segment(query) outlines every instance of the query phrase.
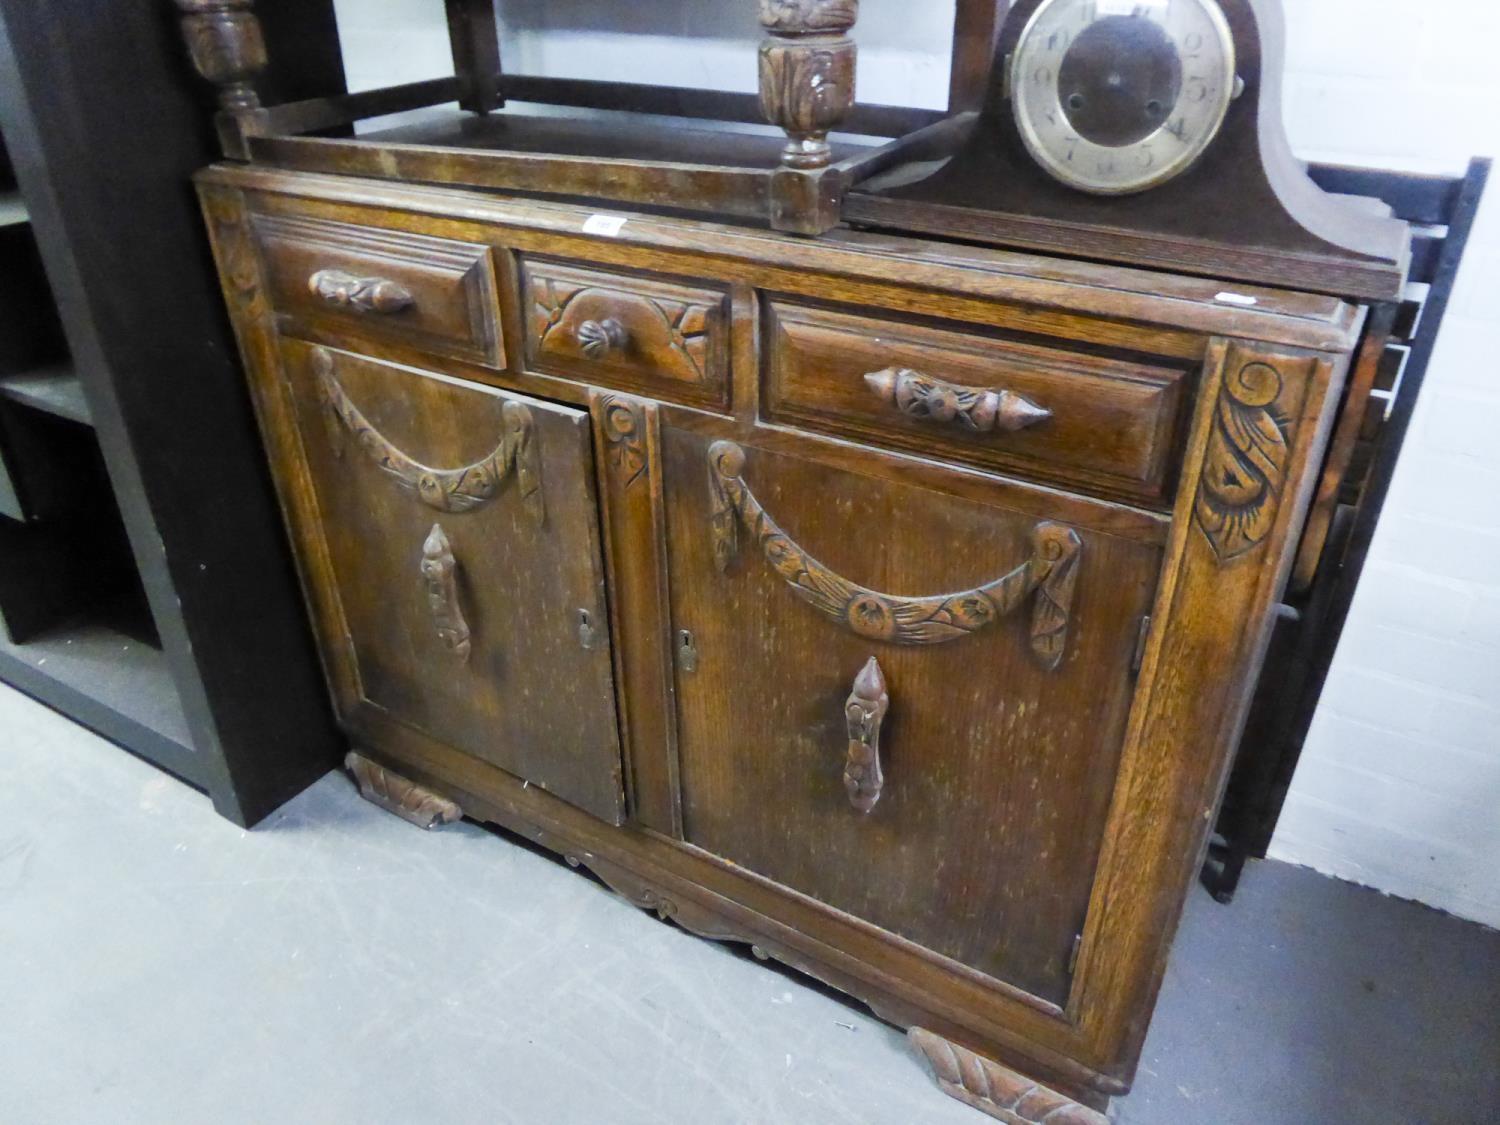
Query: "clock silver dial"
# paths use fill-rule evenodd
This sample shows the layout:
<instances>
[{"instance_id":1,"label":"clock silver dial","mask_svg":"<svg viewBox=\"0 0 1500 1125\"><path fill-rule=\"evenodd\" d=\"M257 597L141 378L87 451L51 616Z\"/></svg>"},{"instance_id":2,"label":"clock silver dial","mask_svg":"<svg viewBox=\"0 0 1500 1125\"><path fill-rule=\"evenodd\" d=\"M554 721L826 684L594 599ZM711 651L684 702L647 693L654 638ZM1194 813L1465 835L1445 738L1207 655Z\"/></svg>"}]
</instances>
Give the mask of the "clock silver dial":
<instances>
[{"instance_id":1,"label":"clock silver dial","mask_svg":"<svg viewBox=\"0 0 1500 1125\"><path fill-rule=\"evenodd\" d=\"M1235 95L1236 61L1233 35L1215 0L1044 0L1024 29L1011 60L1010 91L1017 126L1030 155L1056 179L1079 190L1104 195L1130 194L1157 186L1185 172L1216 138Z\"/></svg>"}]
</instances>

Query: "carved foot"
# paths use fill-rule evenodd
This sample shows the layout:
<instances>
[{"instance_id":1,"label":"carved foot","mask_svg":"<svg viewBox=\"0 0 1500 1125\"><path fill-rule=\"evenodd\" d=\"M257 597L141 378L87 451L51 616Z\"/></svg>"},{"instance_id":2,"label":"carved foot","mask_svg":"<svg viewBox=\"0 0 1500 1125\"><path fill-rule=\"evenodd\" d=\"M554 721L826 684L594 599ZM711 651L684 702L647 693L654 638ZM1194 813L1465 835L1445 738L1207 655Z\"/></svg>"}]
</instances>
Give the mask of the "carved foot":
<instances>
[{"instance_id":1,"label":"carved foot","mask_svg":"<svg viewBox=\"0 0 1500 1125\"><path fill-rule=\"evenodd\" d=\"M374 804L425 830L456 822L462 818L463 812L457 804L351 751L345 759L345 765L357 781L362 797Z\"/></svg>"},{"instance_id":2,"label":"carved foot","mask_svg":"<svg viewBox=\"0 0 1500 1125\"><path fill-rule=\"evenodd\" d=\"M924 1029L913 1027L908 1034L909 1040L933 1067L940 1088L949 1095L1009 1125L1108 1125L1108 1117L1028 1079L1015 1072Z\"/></svg>"}]
</instances>

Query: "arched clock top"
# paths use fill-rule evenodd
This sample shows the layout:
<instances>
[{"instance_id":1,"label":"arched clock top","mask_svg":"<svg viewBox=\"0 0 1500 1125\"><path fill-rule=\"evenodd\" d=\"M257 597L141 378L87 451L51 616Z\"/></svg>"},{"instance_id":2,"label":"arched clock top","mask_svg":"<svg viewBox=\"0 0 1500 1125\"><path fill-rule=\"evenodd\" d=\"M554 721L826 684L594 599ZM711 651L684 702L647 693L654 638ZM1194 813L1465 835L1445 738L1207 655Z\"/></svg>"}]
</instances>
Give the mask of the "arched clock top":
<instances>
[{"instance_id":1,"label":"arched clock top","mask_svg":"<svg viewBox=\"0 0 1500 1125\"><path fill-rule=\"evenodd\" d=\"M935 170L931 163L895 168L860 185L845 202L845 217L852 221L1285 287L1311 289L1369 301L1399 297L1410 258L1410 230L1373 204L1324 194L1290 150L1282 110L1284 27L1279 0L1018 0L1002 15L988 95L955 153Z\"/></svg>"}]
</instances>

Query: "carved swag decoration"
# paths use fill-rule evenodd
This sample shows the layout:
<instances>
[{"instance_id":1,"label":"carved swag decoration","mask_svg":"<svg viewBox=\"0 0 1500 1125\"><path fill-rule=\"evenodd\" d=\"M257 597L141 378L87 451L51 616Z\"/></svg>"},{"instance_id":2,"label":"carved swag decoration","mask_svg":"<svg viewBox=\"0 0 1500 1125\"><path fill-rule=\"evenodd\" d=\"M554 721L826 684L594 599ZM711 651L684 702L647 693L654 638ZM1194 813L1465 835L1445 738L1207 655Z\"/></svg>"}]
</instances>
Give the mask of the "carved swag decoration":
<instances>
[{"instance_id":1,"label":"carved swag decoration","mask_svg":"<svg viewBox=\"0 0 1500 1125\"><path fill-rule=\"evenodd\" d=\"M1289 424L1277 406L1285 383L1279 370L1262 360L1255 360L1226 375L1208 445L1202 482L1195 507L1197 521L1221 562L1229 562L1254 550L1269 536L1274 527L1290 459Z\"/></svg>"},{"instance_id":2,"label":"carved swag decoration","mask_svg":"<svg viewBox=\"0 0 1500 1125\"><path fill-rule=\"evenodd\" d=\"M708 451L714 555L718 569L725 573L738 552L738 521L742 521L761 548L768 563L804 602L859 636L876 641L907 646L942 644L971 635L1018 609L1027 598L1034 596L1030 641L1036 659L1048 670L1059 668L1066 651L1067 633L1082 544L1075 531L1057 523L1041 523L1033 530L1033 555L1009 574L983 587L958 593L928 597L903 597L870 590L832 572L795 543L767 514L741 476L745 462L744 450L734 442L718 441Z\"/></svg>"},{"instance_id":3,"label":"carved swag decoration","mask_svg":"<svg viewBox=\"0 0 1500 1125\"><path fill-rule=\"evenodd\" d=\"M480 461L451 471L427 467L406 454L373 427L348 396L337 379L333 354L321 347L313 351L312 361L321 400L333 429L334 449L339 450L338 426L347 431L370 460L429 507L443 513L462 513L476 510L496 498L510 473L515 472L519 490L536 526L545 524L545 510L541 479L541 462L530 409L518 402L505 400L502 409L505 432L496 451Z\"/></svg>"}]
</instances>

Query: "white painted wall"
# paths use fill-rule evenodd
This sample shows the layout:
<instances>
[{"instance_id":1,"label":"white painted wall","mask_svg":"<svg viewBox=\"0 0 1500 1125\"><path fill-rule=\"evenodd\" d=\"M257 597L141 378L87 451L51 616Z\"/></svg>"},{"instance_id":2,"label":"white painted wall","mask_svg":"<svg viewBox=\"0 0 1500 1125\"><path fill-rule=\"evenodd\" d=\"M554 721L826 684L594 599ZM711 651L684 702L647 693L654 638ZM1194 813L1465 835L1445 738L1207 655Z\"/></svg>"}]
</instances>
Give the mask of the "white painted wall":
<instances>
[{"instance_id":1,"label":"white painted wall","mask_svg":"<svg viewBox=\"0 0 1500 1125\"><path fill-rule=\"evenodd\" d=\"M1497 182L1480 223L1366 576L1272 854L1500 927L1500 363L1500 187ZM1500 6L1489 0L1286 0L1291 50L1286 112L1293 143L1303 157L1454 173L1474 154L1500 155L1500 69L1492 52L1500 37ZM753 0L694 0L624 3L608 0L509 0L505 17L504 61L510 71L754 91L756 30ZM861 46L860 98L874 102L940 107L945 97L953 0L865 0L857 36ZM451 73L440 0L338 0L352 86L363 88Z\"/></svg>"},{"instance_id":2,"label":"white painted wall","mask_svg":"<svg viewBox=\"0 0 1500 1125\"><path fill-rule=\"evenodd\" d=\"M1497 179L1484 208L1354 610L1271 854L1500 927L1500 362L1500 183ZM1500 8L1490 0L1290 0L1294 55L1288 105L1293 141L1307 156L1445 171L1458 169L1473 153L1500 157L1500 68L1484 46L1500 35Z\"/></svg>"}]
</instances>

